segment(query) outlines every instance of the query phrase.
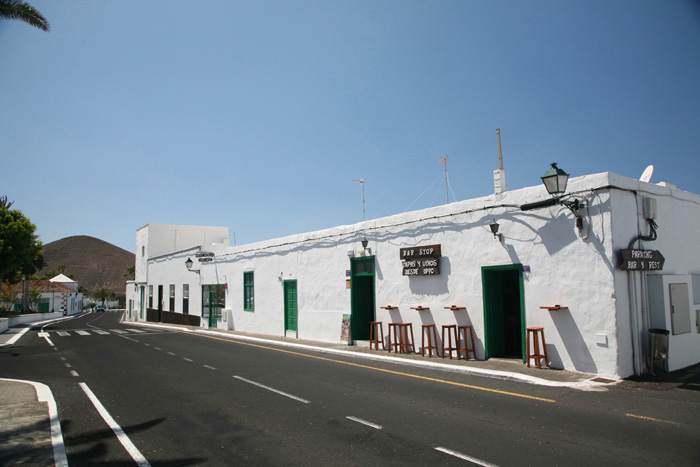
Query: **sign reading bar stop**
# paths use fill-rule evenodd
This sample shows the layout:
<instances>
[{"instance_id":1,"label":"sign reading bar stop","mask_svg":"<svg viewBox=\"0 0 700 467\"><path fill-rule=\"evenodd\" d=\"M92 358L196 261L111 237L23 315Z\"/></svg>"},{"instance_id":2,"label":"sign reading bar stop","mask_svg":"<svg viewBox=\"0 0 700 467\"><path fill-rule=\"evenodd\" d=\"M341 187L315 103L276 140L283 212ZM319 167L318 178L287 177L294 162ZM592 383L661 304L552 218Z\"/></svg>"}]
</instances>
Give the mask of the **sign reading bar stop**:
<instances>
[{"instance_id":1,"label":"sign reading bar stop","mask_svg":"<svg viewBox=\"0 0 700 467\"><path fill-rule=\"evenodd\" d=\"M665 260L664 256L659 251L655 250L620 249L620 252L622 257L622 261L620 267L622 270L641 271L649 270L650 271L662 271Z\"/></svg>"}]
</instances>

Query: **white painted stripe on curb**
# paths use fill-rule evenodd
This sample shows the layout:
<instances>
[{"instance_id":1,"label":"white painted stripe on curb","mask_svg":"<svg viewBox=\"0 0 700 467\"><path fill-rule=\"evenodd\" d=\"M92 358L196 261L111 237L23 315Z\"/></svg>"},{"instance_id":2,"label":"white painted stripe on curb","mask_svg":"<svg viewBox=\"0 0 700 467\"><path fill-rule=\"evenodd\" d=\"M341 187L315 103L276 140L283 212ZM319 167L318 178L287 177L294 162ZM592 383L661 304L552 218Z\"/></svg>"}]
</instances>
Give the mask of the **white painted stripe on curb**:
<instances>
[{"instance_id":1,"label":"white painted stripe on curb","mask_svg":"<svg viewBox=\"0 0 700 467\"><path fill-rule=\"evenodd\" d=\"M34 386L37 395L38 401L47 403L51 430L51 440L53 448L55 467L68 467L68 463L60 423L58 416L57 406L55 400L49 387L42 383L31 381L10 379L0 378L0 380L14 382L25 383Z\"/></svg>"},{"instance_id":2,"label":"white painted stripe on curb","mask_svg":"<svg viewBox=\"0 0 700 467\"><path fill-rule=\"evenodd\" d=\"M356 417L350 416L345 417L348 419L375 429L380 430L382 429L382 426L377 424L372 423L368 421Z\"/></svg>"},{"instance_id":3,"label":"white painted stripe on curb","mask_svg":"<svg viewBox=\"0 0 700 467\"><path fill-rule=\"evenodd\" d=\"M278 394L306 404L310 403L310 401L304 399L281 391L262 384L247 379L239 376L233 376L234 378L242 381L256 386Z\"/></svg>"},{"instance_id":4,"label":"white painted stripe on curb","mask_svg":"<svg viewBox=\"0 0 700 467\"><path fill-rule=\"evenodd\" d=\"M109 427L113 430L118 439L132 458L139 466L146 467L150 467L149 463L124 432L120 426L116 422L94 394L85 383L79 383L79 384Z\"/></svg>"},{"instance_id":5,"label":"white painted stripe on curb","mask_svg":"<svg viewBox=\"0 0 700 467\"><path fill-rule=\"evenodd\" d=\"M491 463L469 456L462 453L445 448L440 447L436 447L433 449L444 453L473 463L485 467L499 467L495 464Z\"/></svg>"}]
</instances>

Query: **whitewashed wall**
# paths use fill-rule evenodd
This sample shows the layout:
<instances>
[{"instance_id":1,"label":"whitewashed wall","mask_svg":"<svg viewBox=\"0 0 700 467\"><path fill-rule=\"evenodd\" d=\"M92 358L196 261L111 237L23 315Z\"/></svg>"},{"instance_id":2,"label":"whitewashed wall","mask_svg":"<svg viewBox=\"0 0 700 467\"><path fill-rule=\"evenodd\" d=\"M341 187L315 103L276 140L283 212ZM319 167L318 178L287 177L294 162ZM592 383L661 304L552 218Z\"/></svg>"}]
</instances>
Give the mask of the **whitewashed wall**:
<instances>
[{"instance_id":1,"label":"whitewashed wall","mask_svg":"<svg viewBox=\"0 0 700 467\"><path fill-rule=\"evenodd\" d=\"M148 260L148 285L164 285L164 301L168 310L168 284L176 284L176 311L181 311L183 283L190 283L190 314L201 314L201 284L227 284L226 308L232 310L230 329L273 335L284 334L283 280L297 279L298 295L298 338L340 343L342 314L351 313L350 290L346 288L346 270L350 269L349 249L359 256L360 242L365 237L369 242L367 254L375 255L376 319L385 322L398 321L413 322L416 341L420 343L420 324L473 324L477 337L477 357L484 358L484 312L481 267L517 264L529 266L529 272L523 272L526 326L544 326L552 366L601 375L626 376L634 372L630 309L640 313L643 300L642 275L619 270L617 255L639 232L648 233L635 192L658 197L659 240L644 247L661 250L667 258L665 270L699 274L700 258L691 238L700 221L700 196L660 187L607 173L571 179L568 190L586 201L584 229L578 230L570 210L560 205L523 212L518 206L549 198L544 188L539 186L330 229L241 246L217 249L215 262L201 264L201 276L186 270L183 262L197 250L184 250ZM436 244L443 245L439 276L403 277L399 248ZM255 312L243 311L243 273L253 270L255 279ZM504 240L494 240L488 224L497 220ZM565 308L553 312L539 308L557 304ZM641 336L646 330L642 317L636 331ZM444 310L449 305L465 306L466 310ZM379 308L388 304L399 308L390 312ZM418 305L430 308L424 311L411 310Z\"/></svg>"}]
</instances>

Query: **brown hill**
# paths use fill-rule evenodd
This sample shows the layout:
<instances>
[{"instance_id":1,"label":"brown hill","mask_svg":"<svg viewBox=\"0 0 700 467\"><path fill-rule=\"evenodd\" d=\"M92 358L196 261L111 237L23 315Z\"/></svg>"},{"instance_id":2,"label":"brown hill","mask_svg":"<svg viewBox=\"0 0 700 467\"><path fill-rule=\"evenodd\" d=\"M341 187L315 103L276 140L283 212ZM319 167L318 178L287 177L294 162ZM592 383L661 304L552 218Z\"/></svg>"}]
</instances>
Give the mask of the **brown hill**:
<instances>
[{"instance_id":1,"label":"brown hill","mask_svg":"<svg viewBox=\"0 0 700 467\"><path fill-rule=\"evenodd\" d=\"M85 294L89 296L100 288L104 288L119 297L125 297L125 283L127 279L133 279L133 275L129 277L123 277L124 272L135 264L135 255L123 249L102 240L88 236L72 236L44 245L44 268L36 274L40 277L51 276L61 273L72 277L80 286ZM61 265L65 265L65 270L61 271Z\"/></svg>"}]
</instances>

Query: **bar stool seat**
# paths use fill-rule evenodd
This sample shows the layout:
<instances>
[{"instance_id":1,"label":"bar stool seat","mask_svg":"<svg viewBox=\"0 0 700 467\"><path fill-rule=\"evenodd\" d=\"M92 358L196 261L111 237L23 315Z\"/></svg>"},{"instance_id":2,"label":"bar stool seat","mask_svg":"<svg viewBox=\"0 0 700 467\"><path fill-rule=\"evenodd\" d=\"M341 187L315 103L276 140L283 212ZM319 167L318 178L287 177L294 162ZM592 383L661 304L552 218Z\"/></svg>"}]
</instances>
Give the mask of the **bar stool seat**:
<instances>
[{"instance_id":1,"label":"bar stool seat","mask_svg":"<svg viewBox=\"0 0 700 467\"><path fill-rule=\"evenodd\" d=\"M477 359L475 352L475 340L474 333L472 325L459 325L457 328L458 333L457 335L458 359L460 359L463 354L465 359L465 360L469 360L469 353L472 353L474 359ZM463 346L460 345L461 337L465 341ZM468 337L469 337L471 341L471 345L470 347Z\"/></svg>"},{"instance_id":2,"label":"bar stool seat","mask_svg":"<svg viewBox=\"0 0 700 467\"><path fill-rule=\"evenodd\" d=\"M452 360L452 351L458 351L457 325L442 325L442 341L443 347L442 358L445 358L446 353L449 352L449 356ZM447 341L446 338L446 330L447 332ZM458 355L459 358L459 352Z\"/></svg>"},{"instance_id":3,"label":"bar stool seat","mask_svg":"<svg viewBox=\"0 0 700 467\"><path fill-rule=\"evenodd\" d=\"M432 351L435 350L436 356L439 356L438 346L437 348L438 337L436 328L436 324L423 324L422 327L421 355L424 356L424 352L427 350L430 358L432 355ZM428 345L425 344L426 336L427 336Z\"/></svg>"},{"instance_id":4,"label":"bar stool seat","mask_svg":"<svg viewBox=\"0 0 700 467\"><path fill-rule=\"evenodd\" d=\"M376 351L377 350L380 343L383 350L387 350L384 344L383 323L380 321L371 321L370 324L370 349L372 349L373 344Z\"/></svg>"},{"instance_id":5,"label":"bar stool seat","mask_svg":"<svg viewBox=\"0 0 700 467\"><path fill-rule=\"evenodd\" d=\"M543 327L526 327L527 335L527 367L530 367L530 360L535 359L538 368L541 368L541 360L544 359L545 366L549 367L549 364L546 350L546 346ZM542 347L541 350L539 344L541 338ZM534 344L531 352L531 342Z\"/></svg>"}]
</instances>

